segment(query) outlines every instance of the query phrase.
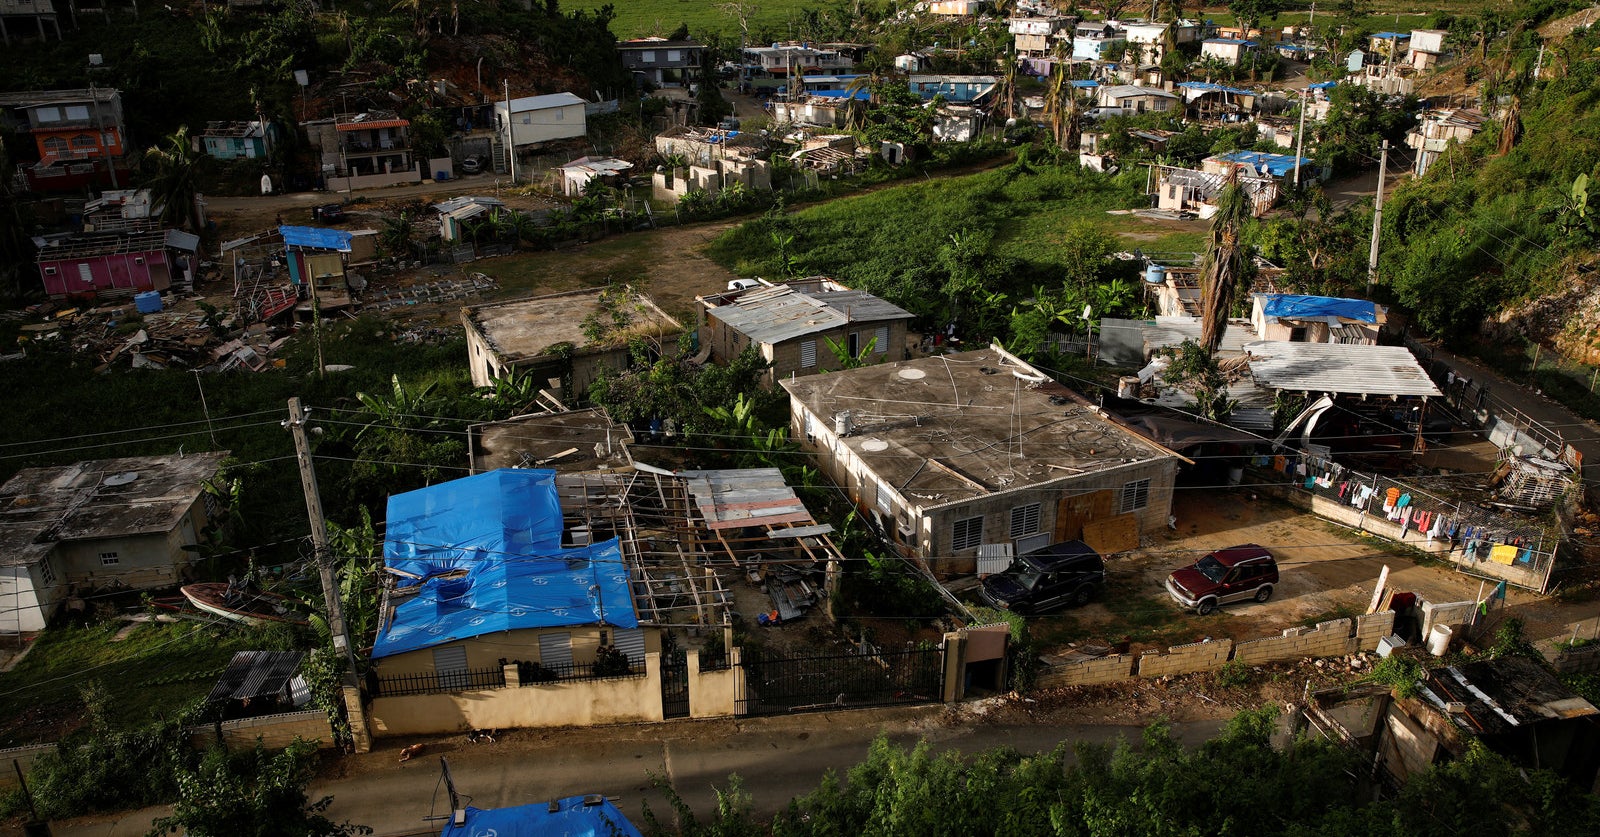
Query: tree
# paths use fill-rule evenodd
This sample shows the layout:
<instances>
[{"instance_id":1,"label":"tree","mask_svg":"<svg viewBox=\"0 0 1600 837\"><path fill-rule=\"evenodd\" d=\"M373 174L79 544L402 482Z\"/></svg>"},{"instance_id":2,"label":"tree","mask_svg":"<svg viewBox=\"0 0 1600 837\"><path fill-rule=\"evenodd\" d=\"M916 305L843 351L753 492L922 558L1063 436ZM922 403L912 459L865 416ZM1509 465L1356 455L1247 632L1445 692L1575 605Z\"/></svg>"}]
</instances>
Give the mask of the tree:
<instances>
[{"instance_id":1,"label":"tree","mask_svg":"<svg viewBox=\"0 0 1600 837\"><path fill-rule=\"evenodd\" d=\"M1131 4L1132 0L1098 0L1098 5L1107 20L1116 20L1120 18L1122 14Z\"/></svg>"},{"instance_id":2,"label":"tree","mask_svg":"<svg viewBox=\"0 0 1600 837\"><path fill-rule=\"evenodd\" d=\"M1263 20L1274 20L1283 7L1282 0L1229 0L1227 9L1235 15L1237 20L1246 30L1259 29Z\"/></svg>"},{"instance_id":3,"label":"tree","mask_svg":"<svg viewBox=\"0 0 1600 837\"><path fill-rule=\"evenodd\" d=\"M734 110L722 95L717 69L718 55L716 50L708 48L701 51L701 65L697 70L697 81L696 100L699 105L699 117L701 124L714 126L719 124L723 118L729 116Z\"/></svg>"},{"instance_id":4,"label":"tree","mask_svg":"<svg viewBox=\"0 0 1600 837\"><path fill-rule=\"evenodd\" d=\"M940 104L937 96L932 107L927 107L922 97L911 91L905 81L891 80L878 83L873 92L874 104L869 107L865 116L864 134L875 145L881 142L899 143L910 149L925 152L931 140L934 115Z\"/></svg>"},{"instance_id":5,"label":"tree","mask_svg":"<svg viewBox=\"0 0 1600 837\"><path fill-rule=\"evenodd\" d=\"M179 829L191 837L344 837L372 833L369 827L331 821L324 813L332 801L331 795L312 802L306 793L316 752L315 745L298 739L280 753L271 753L259 744L251 751L233 755L220 745L209 750L198 764L177 772L178 797L171 815L156 819L146 837L161 837Z\"/></svg>"},{"instance_id":6,"label":"tree","mask_svg":"<svg viewBox=\"0 0 1600 837\"><path fill-rule=\"evenodd\" d=\"M1216 200L1217 212L1213 218L1201 278L1201 346L1208 355L1214 355L1220 345L1245 260L1246 247L1240 236L1251 215L1251 202L1238 182L1236 169L1230 169Z\"/></svg>"},{"instance_id":7,"label":"tree","mask_svg":"<svg viewBox=\"0 0 1600 837\"><path fill-rule=\"evenodd\" d=\"M192 147L187 126L183 126L166 138L163 145L145 153L141 162L146 174L142 184L151 190L153 203L160 208L160 219L163 223L192 230L199 230L199 213L197 201L197 169L202 155Z\"/></svg>"}]
</instances>

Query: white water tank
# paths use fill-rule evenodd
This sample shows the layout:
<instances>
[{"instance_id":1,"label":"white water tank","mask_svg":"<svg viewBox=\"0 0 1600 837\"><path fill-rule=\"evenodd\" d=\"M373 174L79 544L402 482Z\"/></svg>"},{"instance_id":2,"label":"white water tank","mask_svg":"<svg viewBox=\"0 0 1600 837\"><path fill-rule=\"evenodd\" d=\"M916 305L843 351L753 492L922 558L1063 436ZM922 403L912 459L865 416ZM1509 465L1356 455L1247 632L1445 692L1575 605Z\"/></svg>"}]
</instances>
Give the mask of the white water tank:
<instances>
[{"instance_id":1,"label":"white water tank","mask_svg":"<svg viewBox=\"0 0 1600 837\"><path fill-rule=\"evenodd\" d=\"M1427 641L1427 648L1430 654L1437 657L1442 657L1448 652L1454 629L1447 625L1435 625L1430 632Z\"/></svg>"},{"instance_id":2,"label":"white water tank","mask_svg":"<svg viewBox=\"0 0 1600 837\"><path fill-rule=\"evenodd\" d=\"M850 436L854 428L852 411L845 410L837 412L834 416L834 426L835 434L842 438Z\"/></svg>"}]
</instances>

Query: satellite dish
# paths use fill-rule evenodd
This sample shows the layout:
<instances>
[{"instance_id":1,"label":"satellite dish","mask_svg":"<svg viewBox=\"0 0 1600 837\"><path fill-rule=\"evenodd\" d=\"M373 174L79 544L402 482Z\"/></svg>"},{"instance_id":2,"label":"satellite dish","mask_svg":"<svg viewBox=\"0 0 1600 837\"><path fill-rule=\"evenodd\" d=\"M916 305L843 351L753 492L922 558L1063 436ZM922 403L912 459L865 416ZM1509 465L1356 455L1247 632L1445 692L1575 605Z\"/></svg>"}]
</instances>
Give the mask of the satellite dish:
<instances>
[{"instance_id":1,"label":"satellite dish","mask_svg":"<svg viewBox=\"0 0 1600 837\"><path fill-rule=\"evenodd\" d=\"M101 484L108 486L120 486L129 484L135 481L139 475L137 472L122 472L105 477Z\"/></svg>"}]
</instances>

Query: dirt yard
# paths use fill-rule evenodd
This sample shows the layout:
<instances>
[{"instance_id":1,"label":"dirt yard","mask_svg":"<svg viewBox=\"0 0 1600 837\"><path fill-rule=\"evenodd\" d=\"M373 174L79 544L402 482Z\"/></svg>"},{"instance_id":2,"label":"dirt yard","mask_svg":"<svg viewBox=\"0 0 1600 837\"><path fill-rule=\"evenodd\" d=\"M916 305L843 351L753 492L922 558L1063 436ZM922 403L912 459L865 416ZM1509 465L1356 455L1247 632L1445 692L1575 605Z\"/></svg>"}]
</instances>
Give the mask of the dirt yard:
<instances>
[{"instance_id":1,"label":"dirt yard","mask_svg":"<svg viewBox=\"0 0 1600 837\"><path fill-rule=\"evenodd\" d=\"M1434 562L1419 563L1417 554L1327 522L1282 503L1242 489L1226 491L1180 489L1173 508L1178 528L1147 537L1145 548L1132 555L1108 560L1108 589L1100 599L1081 609L1038 619L1035 629L1049 650L1062 650L1072 643L1111 644L1127 638L1135 651L1212 638L1252 639L1279 633L1282 629L1366 612L1381 567L1389 566L1391 589L1413 592L1435 603L1479 599L1481 581ZM1269 602L1231 604L1208 618L1181 612L1166 594L1162 584L1169 573L1217 548L1252 542L1269 547L1278 558L1282 579ZM1530 637L1548 636L1580 616L1554 601L1513 589L1508 596L1508 609L1527 624Z\"/></svg>"}]
</instances>

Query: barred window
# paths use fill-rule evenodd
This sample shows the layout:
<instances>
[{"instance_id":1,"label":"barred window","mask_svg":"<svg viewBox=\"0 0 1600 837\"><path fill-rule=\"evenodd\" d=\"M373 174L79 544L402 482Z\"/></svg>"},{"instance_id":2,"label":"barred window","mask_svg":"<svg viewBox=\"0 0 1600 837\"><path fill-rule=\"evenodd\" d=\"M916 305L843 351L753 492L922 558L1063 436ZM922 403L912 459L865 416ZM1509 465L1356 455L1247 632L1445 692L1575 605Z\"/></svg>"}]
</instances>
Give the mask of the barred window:
<instances>
[{"instance_id":1,"label":"barred window","mask_svg":"<svg viewBox=\"0 0 1600 837\"><path fill-rule=\"evenodd\" d=\"M1041 508L1040 502L1017 507L1011 509L1009 535L1013 540L1039 531Z\"/></svg>"},{"instance_id":2,"label":"barred window","mask_svg":"<svg viewBox=\"0 0 1600 837\"><path fill-rule=\"evenodd\" d=\"M1140 510L1146 508L1149 502L1150 478L1126 483L1122 488L1119 500L1118 513L1122 514Z\"/></svg>"}]
</instances>

